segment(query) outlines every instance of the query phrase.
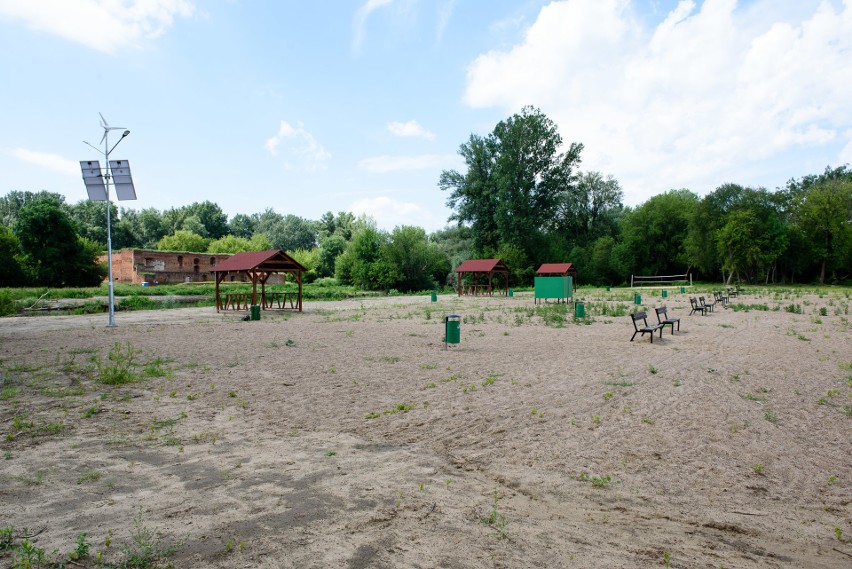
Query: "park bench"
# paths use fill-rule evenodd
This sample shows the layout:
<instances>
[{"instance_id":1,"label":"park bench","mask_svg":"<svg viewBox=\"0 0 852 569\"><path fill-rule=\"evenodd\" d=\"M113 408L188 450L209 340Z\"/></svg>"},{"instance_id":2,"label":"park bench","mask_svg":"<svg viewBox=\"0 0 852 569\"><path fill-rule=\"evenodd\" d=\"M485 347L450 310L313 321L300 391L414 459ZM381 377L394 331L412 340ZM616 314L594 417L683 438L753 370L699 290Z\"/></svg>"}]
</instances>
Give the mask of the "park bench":
<instances>
[{"instance_id":1,"label":"park bench","mask_svg":"<svg viewBox=\"0 0 852 569\"><path fill-rule=\"evenodd\" d=\"M645 333L650 333L651 344L653 342L653 335L655 331L660 330L660 338L662 335L662 324L648 324L647 319L646 312L642 311L630 315L634 326L634 333L630 341L632 342L636 334L640 333L644 336ZM638 325L638 321L643 321L643 325Z\"/></svg>"},{"instance_id":2,"label":"park bench","mask_svg":"<svg viewBox=\"0 0 852 569\"><path fill-rule=\"evenodd\" d=\"M664 305L664 307L655 308L656 313L659 325L663 328L668 324L671 328L671 333L673 336L674 329L674 325L676 322L678 331L679 331L680 322L680 318L669 318L667 314L667 309Z\"/></svg>"},{"instance_id":3,"label":"park bench","mask_svg":"<svg viewBox=\"0 0 852 569\"><path fill-rule=\"evenodd\" d=\"M706 315L708 308L698 303L697 299L693 297L690 297L691 310L690 315L696 312L700 311L702 316Z\"/></svg>"}]
</instances>

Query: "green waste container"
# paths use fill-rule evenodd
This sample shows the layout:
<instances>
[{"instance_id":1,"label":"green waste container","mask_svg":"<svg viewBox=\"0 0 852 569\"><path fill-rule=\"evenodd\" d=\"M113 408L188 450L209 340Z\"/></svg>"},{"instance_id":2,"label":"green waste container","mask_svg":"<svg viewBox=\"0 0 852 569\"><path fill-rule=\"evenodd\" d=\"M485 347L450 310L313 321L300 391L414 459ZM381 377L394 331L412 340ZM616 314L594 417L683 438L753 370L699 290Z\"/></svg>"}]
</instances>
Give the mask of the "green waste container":
<instances>
[{"instance_id":1,"label":"green waste container","mask_svg":"<svg viewBox=\"0 0 852 569\"><path fill-rule=\"evenodd\" d=\"M584 318L585 314L584 301L575 301L574 306L575 318Z\"/></svg>"},{"instance_id":2,"label":"green waste container","mask_svg":"<svg viewBox=\"0 0 852 569\"><path fill-rule=\"evenodd\" d=\"M681 287L680 290L681 293L685 293L686 292L685 287Z\"/></svg>"},{"instance_id":3,"label":"green waste container","mask_svg":"<svg viewBox=\"0 0 852 569\"><path fill-rule=\"evenodd\" d=\"M664 289L662 291L662 298L667 298L668 294L668 291Z\"/></svg>"},{"instance_id":4,"label":"green waste container","mask_svg":"<svg viewBox=\"0 0 852 569\"><path fill-rule=\"evenodd\" d=\"M611 291L611 287L609 286L606 287L606 292L610 292Z\"/></svg>"},{"instance_id":5,"label":"green waste container","mask_svg":"<svg viewBox=\"0 0 852 569\"><path fill-rule=\"evenodd\" d=\"M436 291L433 290L431 293L431 302L437 302L437 296Z\"/></svg>"},{"instance_id":6,"label":"green waste container","mask_svg":"<svg viewBox=\"0 0 852 569\"><path fill-rule=\"evenodd\" d=\"M509 288L508 291L508 297L513 297L513 288Z\"/></svg>"},{"instance_id":7,"label":"green waste container","mask_svg":"<svg viewBox=\"0 0 852 569\"><path fill-rule=\"evenodd\" d=\"M449 344L460 344L460 330L461 316L457 314L450 314L445 316L445 350Z\"/></svg>"},{"instance_id":8,"label":"green waste container","mask_svg":"<svg viewBox=\"0 0 852 569\"><path fill-rule=\"evenodd\" d=\"M250 308L250 320L257 321L255 320L260 320L260 306L258 305L251 305Z\"/></svg>"},{"instance_id":9,"label":"green waste container","mask_svg":"<svg viewBox=\"0 0 852 569\"><path fill-rule=\"evenodd\" d=\"M641 295L637 293L634 296L634 302L636 305L640 305L642 301L641 300Z\"/></svg>"}]
</instances>

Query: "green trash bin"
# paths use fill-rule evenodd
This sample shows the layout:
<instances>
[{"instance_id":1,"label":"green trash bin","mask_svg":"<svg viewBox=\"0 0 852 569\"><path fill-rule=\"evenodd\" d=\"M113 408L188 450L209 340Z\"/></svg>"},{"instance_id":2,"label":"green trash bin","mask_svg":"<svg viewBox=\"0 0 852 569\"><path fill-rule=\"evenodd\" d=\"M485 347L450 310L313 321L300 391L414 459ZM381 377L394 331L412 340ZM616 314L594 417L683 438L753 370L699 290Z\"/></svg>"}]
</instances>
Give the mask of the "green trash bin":
<instances>
[{"instance_id":1,"label":"green trash bin","mask_svg":"<svg viewBox=\"0 0 852 569\"><path fill-rule=\"evenodd\" d=\"M667 298L668 294L668 291L664 289L662 291L662 298Z\"/></svg>"},{"instance_id":2,"label":"green trash bin","mask_svg":"<svg viewBox=\"0 0 852 569\"><path fill-rule=\"evenodd\" d=\"M431 302L437 302L437 296L436 291L433 290L431 293Z\"/></svg>"},{"instance_id":3,"label":"green trash bin","mask_svg":"<svg viewBox=\"0 0 852 569\"><path fill-rule=\"evenodd\" d=\"M686 292L685 287L681 287L680 290L681 293L685 293Z\"/></svg>"},{"instance_id":4,"label":"green trash bin","mask_svg":"<svg viewBox=\"0 0 852 569\"><path fill-rule=\"evenodd\" d=\"M513 297L513 288L509 288L508 291L508 297Z\"/></svg>"},{"instance_id":5,"label":"green trash bin","mask_svg":"<svg viewBox=\"0 0 852 569\"><path fill-rule=\"evenodd\" d=\"M641 295L637 293L635 293L634 298L634 302L636 305L640 305L642 301L641 300Z\"/></svg>"},{"instance_id":6,"label":"green trash bin","mask_svg":"<svg viewBox=\"0 0 852 569\"><path fill-rule=\"evenodd\" d=\"M611 291L611 287L609 286L606 287L606 292L610 292Z\"/></svg>"},{"instance_id":7,"label":"green trash bin","mask_svg":"<svg viewBox=\"0 0 852 569\"><path fill-rule=\"evenodd\" d=\"M450 314L445 316L445 351L449 344L460 344L460 330L461 316L457 314Z\"/></svg>"},{"instance_id":8,"label":"green trash bin","mask_svg":"<svg viewBox=\"0 0 852 569\"><path fill-rule=\"evenodd\" d=\"M258 305L251 305L250 308L250 320L255 321L260 320L260 306Z\"/></svg>"},{"instance_id":9,"label":"green trash bin","mask_svg":"<svg viewBox=\"0 0 852 569\"><path fill-rule=\"evenodd\" d=\"M584 318L585 314L584 301L576 300L574 306L575 318Z\"/></svg>"}]
</instances>

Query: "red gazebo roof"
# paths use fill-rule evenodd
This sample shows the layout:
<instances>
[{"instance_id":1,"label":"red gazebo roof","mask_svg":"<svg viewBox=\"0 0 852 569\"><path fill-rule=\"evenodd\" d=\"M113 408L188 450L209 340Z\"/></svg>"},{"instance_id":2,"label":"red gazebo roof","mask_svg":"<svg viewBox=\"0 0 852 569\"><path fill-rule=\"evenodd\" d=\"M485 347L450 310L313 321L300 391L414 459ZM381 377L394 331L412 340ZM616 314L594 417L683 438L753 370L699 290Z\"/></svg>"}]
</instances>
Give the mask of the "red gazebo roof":
<instances>
[{"instance_id":1,"label":"red gazebo roof","mask_svg":"<svg viewBox=\"0 0 852 569\"><path fill-rule=\"evenodd\" d=\"M537 271L537 274L541 275L545 274L556 275L565 275L577 272L572 263L546 263L541 265Z\"/></svg>"},{"instance_id":2,"label":"red gazebo roof","mask_svg":"<svg viewBox=\"0 0 852 569\"><path fill-rule=\"evenodd\" d=\"M499 259L482 259L478 260L465 260L456 270L457 273L473 272L474 273L486 273L495 271L508 272L508 267Z\"/></svg>"},{"instance_id":3,"label":"red gazebo roof","mask_svg":"<svg viewBox=\"0 0 852 569\"><path fill-rule=\"evenodd\" d=\"M307 270L291 257L281 250L269 250L265 251L244 252L238 253L216 265L211 271L215 272L248 271L258 268L262 270L283 271L305 271Z\"/></svg>"}]
</instances>

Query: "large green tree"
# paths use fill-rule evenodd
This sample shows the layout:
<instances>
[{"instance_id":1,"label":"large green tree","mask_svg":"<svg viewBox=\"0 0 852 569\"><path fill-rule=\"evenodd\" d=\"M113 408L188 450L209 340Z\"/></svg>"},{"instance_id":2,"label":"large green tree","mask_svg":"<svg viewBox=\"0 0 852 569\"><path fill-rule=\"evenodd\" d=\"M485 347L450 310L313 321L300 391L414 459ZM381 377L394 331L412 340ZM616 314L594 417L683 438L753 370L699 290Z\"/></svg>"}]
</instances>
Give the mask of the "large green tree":
<instances>
[{"instance_id":1,"label":"large green tree","mask_svg":"<svg viewBox=\"0 0 852 569\"><path fill-rule=\"evenodd\" d=\"M805 234L810 237L815 258L819 264L819 282L824 283L827 271L844 268L844 279L849 276L852 246L852 181L837 179L826 179L808 188L802 197L798 209L798 219Z\"/></svg>"},{"instance_id":2,"label":"large green tree","mask_svg":"<svg viewBox=\"0 0 852 569\"><path fill-rule=\"evenodd\" d=\"M194 233L182 230L178 230L172 235L168 235L162 238L158 244L157 249L163 251L188 252L202 253L207 251L210 240Z\"/></svg>"},{"instance_id":3,"label":"large green tree","mask_svg":"<svg viewBox=\"0 0 852 569\"><path fill-rule=\"evenodd\" d=\"M690 221L699 198L688 189L670 190L670 191L654 196L637 208L626 213L622 219L623 250L619 252L624 261L625 269L634 274L647 275L663 275L684 274L689 266L688 256L684 246Z\"/></svg>"},{"instance_id":4,"label":"large green tree","mask_svg":"<svg viewBox=\"0 0 852 569\"><path fill-rule=\"evenodd\" d=\"M102 281L102 273L96 257L100 247L92 241L80 238L76 232L73 222L58 204L51 200L43 200L28 204L21 208L14 225L14 231L22 249L25 268L35 284L54 287L71 286L94 286Z\"/></svg>"},{"instance_id":5,"label":"large green tree","mask_svg":"<svg viewBox=\"0 0 852 569\"><path fill-rule=\"evenodd\" d=\"M446 203L455 211L451 218L470 225L477 251L496 250L502 244L510 244L522 248L530 262L541 261L546 229L552 226L561 195L574 183L583 145L573 142L562 152L563 141L555 123L534 107L525 107L521 112L497 124L491 134L484 138L474 135L458 149L467 166L467 172L444 171L439 180L439 188L451 192Z\"/></svg>"},{"instance_id":6,"label":"large green tree","mask_svg":"<svg viewBox=\"0 0 852 569\"><path fill-rule=\"evenodd\" d=\"M23 286L26 282L26 277L20 264L21 250L19 241L10 228L0 225L0 287L8 287Z\"/></svg>"}]
</instances>

